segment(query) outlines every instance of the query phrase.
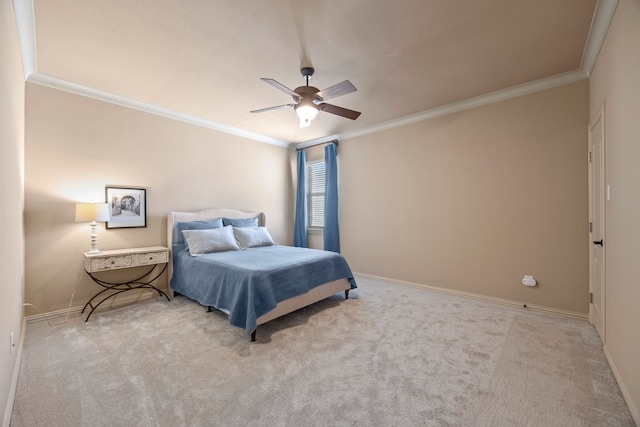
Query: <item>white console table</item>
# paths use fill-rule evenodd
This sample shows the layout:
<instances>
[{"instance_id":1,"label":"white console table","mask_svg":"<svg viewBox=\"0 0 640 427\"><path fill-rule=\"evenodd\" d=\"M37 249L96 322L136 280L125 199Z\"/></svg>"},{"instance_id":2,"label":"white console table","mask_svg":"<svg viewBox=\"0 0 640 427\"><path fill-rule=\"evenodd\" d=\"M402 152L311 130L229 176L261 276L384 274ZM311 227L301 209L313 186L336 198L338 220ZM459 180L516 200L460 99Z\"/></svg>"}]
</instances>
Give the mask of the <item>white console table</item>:
<instances>
[{"instance_id":1,"label":"white console table","mask_svg":"<svg viewBox=\"0 0 640 427\"><path fill-rule=\"evenodd\" d=\"M93 281L104 288L90 299L83 308L82 314L88 307L92 307L85 321L87 322L97 307L107 300L121 293L137 289L147 289L158 292L159 296L163 296L170 300L166 293L150 284L161 276L167 267L169 252L168 248L160 246L133 248L101 251L100 253L84 252L84 268ZM141 276L129 281L116 283L103 280L96 277L94 273L120 269L132 268L141 266L150 266L149 270ZM165 265L157 271L161 264ZM158 272L152 276L153 271Z\"/></svg>"}]
</instances>

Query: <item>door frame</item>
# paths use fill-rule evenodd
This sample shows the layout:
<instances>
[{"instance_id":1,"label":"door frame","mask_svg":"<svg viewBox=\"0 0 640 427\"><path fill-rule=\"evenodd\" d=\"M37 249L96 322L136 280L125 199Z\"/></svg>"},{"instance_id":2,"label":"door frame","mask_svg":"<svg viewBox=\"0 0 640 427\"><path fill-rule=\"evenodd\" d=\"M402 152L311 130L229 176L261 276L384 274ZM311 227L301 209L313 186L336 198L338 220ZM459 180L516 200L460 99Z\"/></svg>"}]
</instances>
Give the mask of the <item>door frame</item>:
<instances>
[{"instance_id":1,"label":"door frame","mask_svg":"<svg viewBox=\"0 0 640 427\"><path fill-rule=\"evenodd\" d=\"M604 346L606 342L606 236L606 206L608 190L605 186L606 182L605 175L605 160L606 152L605 137L606 133L605 122L605 105L604 100L600 107L588 125L588 176L589 220L589 287L589 321L593 326L593 305L591 302L591 296L594 292L594 251L592 225L594 222L594 216L593 201L594 197L601 197L600 206L602 206L601 231L601 237L605 243L602 249L602 267L604 271L602 281L602 334L601 339ZM603 191L600 195L595 194L595 189L593 185L593 165L592 160L592 134L594 127L601 120L601 145L600 168L601 174L600 179Z\"/></svg>"}]
</instances>

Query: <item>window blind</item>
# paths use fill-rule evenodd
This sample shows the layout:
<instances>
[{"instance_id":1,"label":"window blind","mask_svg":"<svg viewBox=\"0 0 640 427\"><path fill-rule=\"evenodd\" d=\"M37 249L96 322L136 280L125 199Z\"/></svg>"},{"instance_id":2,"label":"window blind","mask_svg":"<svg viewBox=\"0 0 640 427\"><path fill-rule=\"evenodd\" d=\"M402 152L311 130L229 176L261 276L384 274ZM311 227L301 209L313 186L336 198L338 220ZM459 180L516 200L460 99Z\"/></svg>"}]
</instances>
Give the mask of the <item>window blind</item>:
<instances>
[{"instance_id":1,"label":"window blind","mask_svg":"<svg viewBox=\"0 0 640 427\"><path fill-rule=\"evenodd\" d=\"M324 228L324 210L325 188L325 162L315 162L307 164L307 223L309 228Z\"/></svg>"}]
</instances>

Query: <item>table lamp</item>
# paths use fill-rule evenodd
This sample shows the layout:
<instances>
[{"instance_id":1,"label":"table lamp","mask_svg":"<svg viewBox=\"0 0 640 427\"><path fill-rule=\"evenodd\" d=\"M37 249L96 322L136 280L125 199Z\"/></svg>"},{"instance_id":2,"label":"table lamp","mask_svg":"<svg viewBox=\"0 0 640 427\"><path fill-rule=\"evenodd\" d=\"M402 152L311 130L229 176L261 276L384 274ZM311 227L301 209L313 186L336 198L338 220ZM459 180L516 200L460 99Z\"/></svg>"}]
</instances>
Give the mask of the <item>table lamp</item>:
<instances>
[{"instance_id":1,"label":"table lamp","mask_svg":"<svg viewBox=\"0 0 640 427\"><path fill-rule=\"evenodd\" d=\"M106 222L110 220L109 209L109 205L106 203L76 203L76 214L75 218L76 222L90 222L91 232L91 248L87 253L100 253L100 251L97 247L97 234L96 232L97 222Z\"/></svg>"}]
</instances>

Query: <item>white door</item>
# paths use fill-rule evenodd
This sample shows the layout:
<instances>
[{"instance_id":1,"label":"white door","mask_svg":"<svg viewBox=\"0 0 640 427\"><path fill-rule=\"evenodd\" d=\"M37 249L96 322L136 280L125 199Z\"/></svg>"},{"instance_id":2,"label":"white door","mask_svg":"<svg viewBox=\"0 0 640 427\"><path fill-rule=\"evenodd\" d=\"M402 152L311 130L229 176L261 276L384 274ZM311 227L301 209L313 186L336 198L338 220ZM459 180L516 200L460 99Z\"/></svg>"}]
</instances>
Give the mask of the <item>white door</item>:
<instances>
[{"instance_id":1,"label":"white door","mask_svg":"<svg viewBox=\"0 0 640 427\"><path fill-rule=\"evenodd\" d=\"M605 344L605 247L606 243L605 236L605 200L604 159L605 155L604 144L604 104L589 126L589 171L590 239L590 291L589 318Z\"/></svg>"}]
</instances>

